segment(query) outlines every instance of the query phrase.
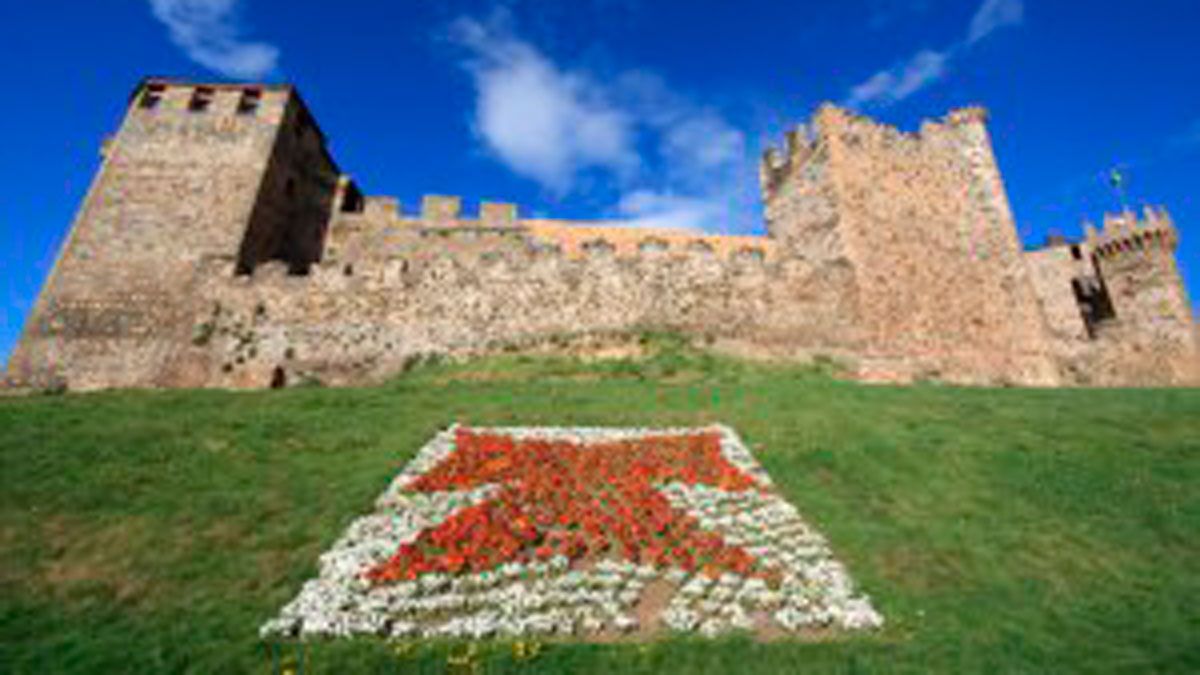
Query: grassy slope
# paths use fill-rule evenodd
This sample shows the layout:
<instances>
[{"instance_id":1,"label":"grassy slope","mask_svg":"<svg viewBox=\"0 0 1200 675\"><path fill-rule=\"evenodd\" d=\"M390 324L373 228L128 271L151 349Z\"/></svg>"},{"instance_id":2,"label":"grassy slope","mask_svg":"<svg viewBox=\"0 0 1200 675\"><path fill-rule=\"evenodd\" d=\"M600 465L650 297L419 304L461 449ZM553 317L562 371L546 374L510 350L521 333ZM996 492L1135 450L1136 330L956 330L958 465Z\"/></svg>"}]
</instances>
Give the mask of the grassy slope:
<instances>
[{"instance_id":1,"label":"grassy slope","mask_svg":"<svg viewBox=\"0 0 1200 675\"><path fill-rule=\"evenodd\" d=\"M116 671L270 672L255 630L315 572L316 559L351 519L365 510L390 477L433 432L449 423L643 425L729 423L740 431L787 495L825 534L888 620L883 633L822 643L674 640L643 646L549 645L537 659L514 664L507 645L484 645L480 658L489 671L782 672L799 668L842 671L1200 671L1200 391L1055 391L862 387L793 370L674 356L593 366L508 357L470 366L426 367L383 388L262 392L127 392L0 400L0 670L11 672ZM379 642L361 641L312 645L309 662L323 671L443 669L450 645L421 645L401 657Z\"/></svg>"}]
</instances>

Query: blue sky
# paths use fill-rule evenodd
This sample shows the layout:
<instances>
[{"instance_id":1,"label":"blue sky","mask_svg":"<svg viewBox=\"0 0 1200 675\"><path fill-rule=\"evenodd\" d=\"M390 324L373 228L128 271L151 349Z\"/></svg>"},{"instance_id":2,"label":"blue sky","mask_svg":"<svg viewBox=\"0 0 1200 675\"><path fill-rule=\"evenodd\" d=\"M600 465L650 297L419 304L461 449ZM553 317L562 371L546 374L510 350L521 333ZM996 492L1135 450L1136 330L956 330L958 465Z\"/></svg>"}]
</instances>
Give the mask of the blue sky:
<instances>
[{"instance_id":1,"label":"blue sky","mask_svg":"<svg viewBox=\"0 0 1200 675\"><path fill-rule=\"evenodd\" d=\"M1082 217L1097 218L1118 204L1102 178L1113 165L1126 167L1130 202L1166 205L1182 234L1179 258L1196 311L1200 311L1200 42L1195 39L1200 6L1189 0L1156 0L1150 3L1025 0L844 0L838 3L767 0L582 0L440 1L114 0L103 2L41 1L0 7L0 37L9 61L2 71L0 242L0 361L6 359L96 168L101 138L117 128L129 90L146 74L217 80L262 79L297 83L341 163L369 194L394 194L411 210L425 193L461 194L469 211L480 198L516 201L525 215L627 219L639 224L696 226L719 232L762 232L755 167L760 150L826 100L847 104L904 129L959 105L980 103L990 108L994 143L1023 240L1037 244L1050 232L1077 235Z\"/></svg>"}]
</instances>

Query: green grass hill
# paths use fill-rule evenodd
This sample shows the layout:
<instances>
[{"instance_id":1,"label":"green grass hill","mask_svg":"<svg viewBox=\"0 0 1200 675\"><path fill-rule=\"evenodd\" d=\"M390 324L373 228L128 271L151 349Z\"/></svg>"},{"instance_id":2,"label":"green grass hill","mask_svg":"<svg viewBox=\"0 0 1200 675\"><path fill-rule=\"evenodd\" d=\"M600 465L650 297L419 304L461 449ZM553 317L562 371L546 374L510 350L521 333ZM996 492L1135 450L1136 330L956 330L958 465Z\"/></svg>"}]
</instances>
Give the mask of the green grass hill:
<instances>
[{"instance_id":1,"label":"green grass hill","mask_svg":"<svg viewBox=\"0 0 1200 675\"><path fill-rule=\"evenodd\" d=\"M742 362L671 348L654 356L588 363L568 358L506 355L463 364L424 363L384 386L346 389L304 387L274 391L135 391L0 398L0 672L266 673L303 655L306 672L500 672L738 672L1200 672L1200 390L1054 390L863 386L831 377L827 369ZM807 641L677 638L646 644L585 645L547 641L535 658L516 658L513 643L395 645L371 640L285 645L274 656L256 632L315 573L317 559L352 519L366 511L390 478L434 432L455 421L468 424L648 426L729 423L743 436L785 494L824 535L887 620L880 633Z\"/></svg>"}]
</instances>

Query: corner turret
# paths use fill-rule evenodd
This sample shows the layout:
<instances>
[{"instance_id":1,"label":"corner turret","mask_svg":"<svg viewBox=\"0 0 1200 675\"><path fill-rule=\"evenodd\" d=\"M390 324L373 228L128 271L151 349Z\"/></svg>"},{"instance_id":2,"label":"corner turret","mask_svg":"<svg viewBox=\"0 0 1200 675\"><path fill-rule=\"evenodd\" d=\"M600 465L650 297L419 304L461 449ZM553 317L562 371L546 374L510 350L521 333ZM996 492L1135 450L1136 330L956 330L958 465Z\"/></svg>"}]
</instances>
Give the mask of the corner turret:
<instances>
[{"instance_id":1,"label":"corner turret","mask_svg":"<svg viewBox=\"0 0 1200 675\"><path fill-rule=\"evenodd\" d=\"M1096 266L1107 284L1117 317L1126 328L1157 334L1178 332L1181 336L1192 331L1192 317L1181 277L1177 269L1174 251L1178 243L1178 233L1168 212L1162 208L1145 207L1140 218L1132 211L1105 215L1102 230L1090 229L1087 234L1086 244L1095 257Z\"/></svg>"}]
</instances>

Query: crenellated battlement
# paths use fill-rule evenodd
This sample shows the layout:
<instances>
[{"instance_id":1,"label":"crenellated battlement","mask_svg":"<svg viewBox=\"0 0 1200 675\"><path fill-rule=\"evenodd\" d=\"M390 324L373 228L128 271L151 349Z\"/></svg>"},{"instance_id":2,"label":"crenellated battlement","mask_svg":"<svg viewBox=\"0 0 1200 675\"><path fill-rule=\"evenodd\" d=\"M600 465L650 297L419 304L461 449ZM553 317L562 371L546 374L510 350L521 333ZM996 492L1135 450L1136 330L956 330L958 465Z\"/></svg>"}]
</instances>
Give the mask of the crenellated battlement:
<instances>
[{"instance_id":1,"label":"crenellated battlement","mask_svg":"<svg viewBox=\"0 0 1200 675\"><path fill-rule=\"evenodd\" d=\"M924 120L917 131L904 131L895 126L826 102L820 106L809 123L797 125L784 133L783 147L769 147L764 151L763 163L767 169L777 170L789 164L803 163L823 139L838 133L855 133L876 134L893 141L922 141L940 132L972 125L986 125L990 115L985 107L976 105L953 109L940 118Z\"/></svg>"},{"instance_id":2,"label":"crenellated battlement","mask_svg":"<svg viewBox=\"0 0 1200 675\"><path fill-rule=\"evenodd\" d=\"M288 103L296 98L295 88L289 85L266 84L196 83L165 78L146 78L137 85L129 96L129 112L134 118L175 116L188 117L198 120L222 120L225 126L230 128L239 121L255 120L274 125L283 120ZM304 122L311 125L320 133L308 113L302 112Z\"/></svg>"},{"instance_id":3,"label":"crenellated battlement","mask_svg":"<svg viewBox=\"0 0 1200 675\"><path fill-rule=\"evenodd\" d=\"M814 125L802 124L784 132L784 145L780 148L767 146L760 161L760 183L764 190L770 190L779 184L794 168L803 166L816 154L818 147L818 136Z\"/></svg>"},{"instance_id":4,"label":"crenellated battlement","mask_svg":"<svg viewBox=\"0 0 1200 675\"><path fill-rule=\"evenodd\" d=\"M774 239L757 235L721 235L682 229L632 227L618 220L581 221L541 218L521 218L516 203L480 201L477 213L464 213L460 196L427 195L422 198L419 211L407 214L395 197L368 196L364 198L361 212L345 214L334 224L332 233L339 251L369 239L373 244L357 244L358 248L386 257L391 246L420 247L439 254L472 256L490 251L488 242L499 242L494 236L519 236L528 240L528 253L560 255L566 258L616 258L653 260L686 257L736 263L755 264L775 261L779 255Z\"/></svg>"},{"instance_id":5,"label":"crenellated battlement","mask_svg":"<svg viewBox=\"0 0 1200 675\"><path fill-rule=\"evenodd\" d=\"M1178 243L1178 235L1171 217L1165 208L1145 206L1140 219L1132 209L1119 213L1108 213L1104 215L1102 229L1098 231L1090 224L1086 225L1085 243L1101 259L1110 259L1147 250L1173 251Z\"/></svg>"},{"instance_id":6,"label":"crenellated battlement","mask_svg":"<svg viewBox=\"0 0 1200 675\"><path fill-rule=\"evenodd\" d=\"M917 131L906 131L847 109L826 103L819 108L809 123L798 125L784 132L782 147L768 146L764 151L759 164L760 182L765 199L770 199L788 177L826 158L824 151L831 139L836 138L862 148L868 141L870 147L889 147L911 152L929 145L944 147L948 133L959 134L964 130L984 131L989 113L983 106L969 106L952 110L938 120L925 120Z\"/></svg>"},{"instance_id":7,"label":"crenellated battlement","mask_svg":"<svg viewBox=\"0 0 1200 675\"><path fill-rule=\"evenodd\" d=\"M463 213L462 197L446 195L424 195L417 210L407 211L398 198L391 196L370 195L357 197L360 208L343 210L350 213L361 214L387 224L433 228L449 228L469 226L499 228L510 228L518 226L518 207L514 203L485 201L480 202L477 214Z\"/></svg>"}]
</instances>

